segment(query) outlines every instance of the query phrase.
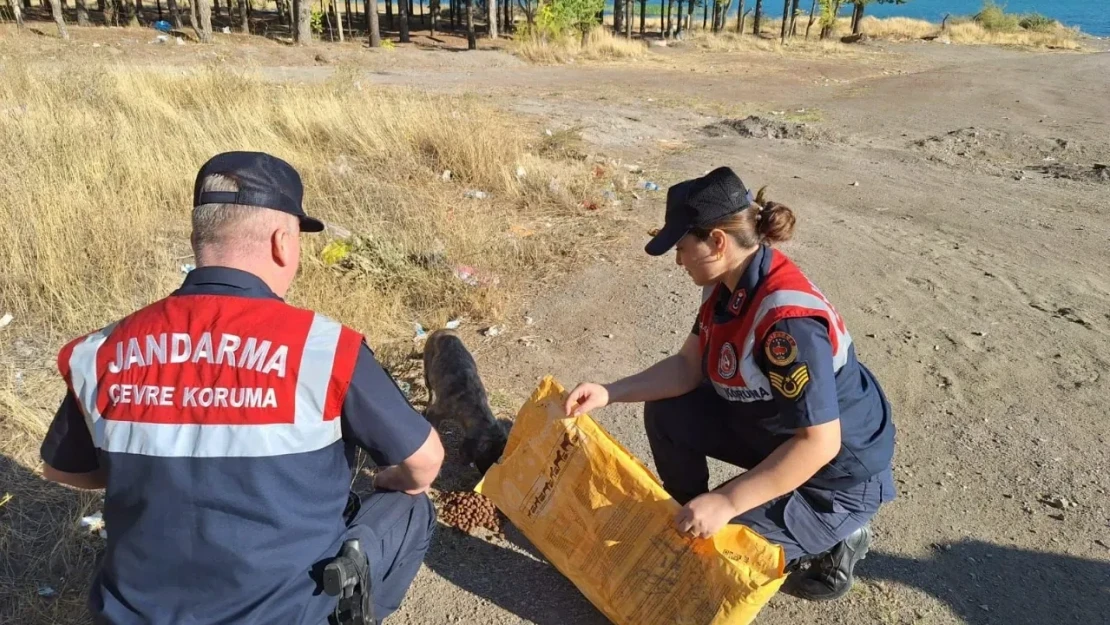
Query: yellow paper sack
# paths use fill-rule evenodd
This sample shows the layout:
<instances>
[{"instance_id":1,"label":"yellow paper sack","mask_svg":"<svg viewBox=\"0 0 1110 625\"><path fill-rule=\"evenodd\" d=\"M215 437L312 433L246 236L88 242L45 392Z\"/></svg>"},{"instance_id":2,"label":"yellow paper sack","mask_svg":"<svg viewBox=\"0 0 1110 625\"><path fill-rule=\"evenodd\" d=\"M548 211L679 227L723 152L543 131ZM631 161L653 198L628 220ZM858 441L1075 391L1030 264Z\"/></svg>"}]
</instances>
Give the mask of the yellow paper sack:
<instances>
[{"instance_id":1,"label":"yellow paper sack","mask_svg":"<svg viewBox=\"0 0 1110 625\"><path fill-rule=\"evenodd\" d=\"M490 498L539 551L616 625L740 625L750 623L785 580L783 550L742 525L728 525L712 539L697 539L679 534L672 520L681 507L667 494L652 473L587 415L564 418L565 389L547 377L517 415L501 461L490 469L476 490Z\"/></svg>"}]
</instances>

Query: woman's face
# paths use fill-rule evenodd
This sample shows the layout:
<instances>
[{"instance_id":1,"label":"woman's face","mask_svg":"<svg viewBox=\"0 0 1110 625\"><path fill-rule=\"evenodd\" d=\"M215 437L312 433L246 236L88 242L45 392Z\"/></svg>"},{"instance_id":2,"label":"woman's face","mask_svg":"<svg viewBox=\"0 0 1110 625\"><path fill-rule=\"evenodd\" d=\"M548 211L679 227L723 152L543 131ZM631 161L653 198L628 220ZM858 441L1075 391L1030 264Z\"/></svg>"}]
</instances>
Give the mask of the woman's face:
<instances>
[{"instance_id":1,"label":"woman's face","mask_svg":"<svg viewBox=\"0 0 1110 625\"><path fill-rule=\"evenodd\" d=\"M681 239L676 246L676 263L684 268L697 286L705 286L717 282L724 272L723 265L725 264L723 251L724 243L723 237L714 236L719 232L714 232L704 241L689 233Z\"/></svg>"}]
</instances>

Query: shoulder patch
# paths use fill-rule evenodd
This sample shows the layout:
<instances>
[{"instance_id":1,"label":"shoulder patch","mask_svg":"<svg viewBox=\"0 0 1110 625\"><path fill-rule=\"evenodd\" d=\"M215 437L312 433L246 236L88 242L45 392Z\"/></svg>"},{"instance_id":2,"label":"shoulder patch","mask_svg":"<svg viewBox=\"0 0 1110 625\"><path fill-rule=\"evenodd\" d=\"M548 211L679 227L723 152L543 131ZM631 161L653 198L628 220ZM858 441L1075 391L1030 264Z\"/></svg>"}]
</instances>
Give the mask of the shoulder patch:
<instances>
[{"instance_id":1,"label":"shoulder patch","mask_svg":"<svg viewBox=\"0 0 1110 625\"><path fill-rule=\"evenodd\" d=\"M797 358L797 345L795 340L789 333L782 331L776 331L769 334L766 338L764 348L767 359L770 364L780 367L784 367L794 363Z\"/></svg>"},{"instance_id":2,"label":"shoulder patch","mask_svg":"<svg viewBox=\"0 0 1110 625\"><path fill-rule=\"evenodd\" d=\"M806 364L802 363L786 374L780 374L776 372L770 372L769 377L772 387L781 395L785 398L791 400L795 399L800 396L809 382L810 378Z\"/></svg>"}]
</instances>

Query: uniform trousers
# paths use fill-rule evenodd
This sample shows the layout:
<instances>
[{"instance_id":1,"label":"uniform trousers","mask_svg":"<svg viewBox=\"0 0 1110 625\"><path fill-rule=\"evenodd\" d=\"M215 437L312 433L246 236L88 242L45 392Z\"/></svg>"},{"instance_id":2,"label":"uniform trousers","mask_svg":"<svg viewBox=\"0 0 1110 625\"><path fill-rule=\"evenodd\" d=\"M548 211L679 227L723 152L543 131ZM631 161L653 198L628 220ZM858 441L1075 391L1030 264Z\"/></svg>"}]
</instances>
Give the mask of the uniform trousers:
<instances>
[{"instance_id":1,"label":"uniform trousers","mask_svg":"<svg viewBox=\"0 0 1110 625\"><path fill-rule=\"evenodd\" d=\"M658 474L667 492L681 504L709 491L708 457L745 469L751 469L764 459L744 443L758 436L753 423L744 419L740 409L722 398L709 386L704 385L689 394L675 398L645 403L645 425ZM783 547L790 566L823 554L867 523L884 503L893 499L895 492L891 469L882 472L861 483L843 490L832 490L805 485L792 492L737 516L732 522L747 526L768 540Z\"/></svg>"},{"instance_id":2,"label":"uniform trousers","mask_svg":"<svg viewBox=\"0 0 1110 625\"><path fill-rule=\"evenodd\" d=\"M360 506L350 512L347 519L349 538L357 538L369 561L374 614L379 623L398 609L414 579L429 548L436 523L435 508L428 496L423 494L415 496L400 492L378 490L363 498Z\"/></svg>"}]
</instances>

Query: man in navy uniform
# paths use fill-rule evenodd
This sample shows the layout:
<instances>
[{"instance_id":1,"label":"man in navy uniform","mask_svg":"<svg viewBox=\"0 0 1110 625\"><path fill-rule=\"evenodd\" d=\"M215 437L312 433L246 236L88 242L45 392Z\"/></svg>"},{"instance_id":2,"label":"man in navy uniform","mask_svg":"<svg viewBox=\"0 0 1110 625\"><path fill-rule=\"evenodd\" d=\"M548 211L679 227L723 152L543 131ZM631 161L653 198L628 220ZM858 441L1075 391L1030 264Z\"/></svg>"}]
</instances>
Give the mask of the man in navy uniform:
<instances>
[{"instance_id":1,"label":"man in navy uniform","mask_svg":"<svg viewBox=\"0 0 1110 625\"><path fill-rule=\"evenodd\" d=\"M90 593L90 607L97 624L322 624L336 619L337 599L322 592L322 571L350 539L357 539L369 563L368 584L377 620L397 610L427 551L435 522L435 510L426 493L441 468L444 453L436 431L409 404L358 333L328 318L282 301L298 269L300 232L320 232L324 225L303 212L301 177L287 162L263 153L233 152L216 155L201 168L195 181L192 242L197 266L173 294L63 347L57 360L68 390L41 448L45 478L82 489L105 489L106 549ZM375 478L375 491L360 502L349 490L356 447L364 449L383 470Z\"/></svg>"}]
</instances>

